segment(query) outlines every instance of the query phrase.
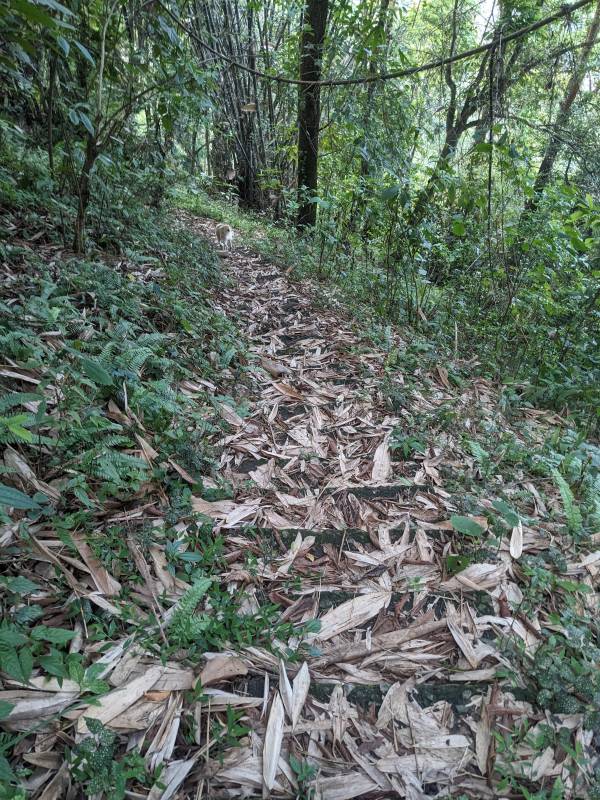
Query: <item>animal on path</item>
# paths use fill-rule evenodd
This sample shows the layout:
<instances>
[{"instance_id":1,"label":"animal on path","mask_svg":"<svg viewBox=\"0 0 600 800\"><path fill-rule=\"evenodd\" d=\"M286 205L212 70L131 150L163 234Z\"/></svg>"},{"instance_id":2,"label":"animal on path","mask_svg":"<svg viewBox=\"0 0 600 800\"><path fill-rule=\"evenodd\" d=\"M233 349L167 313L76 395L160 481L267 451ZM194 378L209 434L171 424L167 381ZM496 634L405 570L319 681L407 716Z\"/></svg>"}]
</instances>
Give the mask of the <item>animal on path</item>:
<instances>
[{"instance_id":1,"label":"animal on path","mask_svg":"<svg viewBox=\"0 0 600 800\"><path fill-rule=\"evenodd\" d=\"M232 227L225 223L218 223L215 228L218 244L221 249L232 250L232 242L234 235Z\"/></svg>"}]
</instances>

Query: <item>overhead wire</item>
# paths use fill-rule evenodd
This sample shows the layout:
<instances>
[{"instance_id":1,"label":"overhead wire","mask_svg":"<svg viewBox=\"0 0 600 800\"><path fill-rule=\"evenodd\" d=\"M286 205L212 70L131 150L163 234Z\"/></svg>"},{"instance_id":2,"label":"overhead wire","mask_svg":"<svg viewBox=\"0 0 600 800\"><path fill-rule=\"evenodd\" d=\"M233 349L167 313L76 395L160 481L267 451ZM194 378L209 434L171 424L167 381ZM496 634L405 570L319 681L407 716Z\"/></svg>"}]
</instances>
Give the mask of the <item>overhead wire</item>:
<instances>
[{"instance_id":1,"label":"overhead wire","mask_svg":"<svg viewBox=\"0 0 600 800\"><path fill-rule=\"evenodd\" d=\"M221 52L207 43L187 25L161 0L152 0L152 4L160 7L176 25L208 51L232 66L264 80L291 85L304 85L328 87L357 85L403 78L452 64L494 49L498 46L500 40L506 43L530 34L572 14L576 11L596 1L594 0L578 0L574 3L562 5L559 10L544 18L512 32L495 36L491 41L448 57L442 58L423 64L377 75L372 75L354 78L336 78L317 81L302 80L279 75L273 75L251 67Z\"/></svg>"}]
</instances>

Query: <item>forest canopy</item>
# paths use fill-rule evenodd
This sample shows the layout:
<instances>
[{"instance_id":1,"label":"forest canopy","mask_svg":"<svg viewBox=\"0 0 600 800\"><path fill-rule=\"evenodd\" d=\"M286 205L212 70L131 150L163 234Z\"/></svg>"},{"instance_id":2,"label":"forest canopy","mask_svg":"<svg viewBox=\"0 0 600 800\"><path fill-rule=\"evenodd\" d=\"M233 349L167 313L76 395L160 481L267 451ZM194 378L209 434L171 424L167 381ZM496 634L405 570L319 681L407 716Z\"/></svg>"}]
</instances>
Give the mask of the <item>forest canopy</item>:
<instances>
[{"instance_id":1,"label":"forest canopy","mask_svg":"<svg viewBox=\"0 0 600 800\"><path fill-rule=\"evenodd\" d=\"M598 3L582 0L570 6L526 0L405 2L390 0L292 2L220 0L201 2L78 2L67 7L55 1L11 0L1 6L2 167L22 166L2 183L9 195L43 185L48 202L62 209L62 232L77 252L109 236L109 222L136 194L158 209L174 184L225 195L243 207L271 216L278 226L299 226L313 251L312 268L391 321L403 321L467 355L469 349L504 376L512 376L534 401L589 411L598 400L598 129Z\"/></svg>"}]
</instances>

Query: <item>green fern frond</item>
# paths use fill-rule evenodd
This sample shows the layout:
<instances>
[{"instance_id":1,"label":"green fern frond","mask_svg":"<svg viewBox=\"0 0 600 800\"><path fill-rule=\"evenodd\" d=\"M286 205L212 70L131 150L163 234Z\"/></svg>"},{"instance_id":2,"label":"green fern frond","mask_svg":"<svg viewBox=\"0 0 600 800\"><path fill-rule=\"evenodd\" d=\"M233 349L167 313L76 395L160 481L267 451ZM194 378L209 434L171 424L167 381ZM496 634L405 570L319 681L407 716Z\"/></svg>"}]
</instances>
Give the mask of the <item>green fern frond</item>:
<instances>
[{"instance_id":1,"label":"green fern frond","mask_svg":"<svg viewBox=\"0 0 600 800\"><path fill-rule=\"evenodd\" d=\"M569 531L573 534L577 534L581 532L583 527L583 518L572 491L570 487L562 475L556 469L552 469L552 474L553 478L559 489L561 497Z\"/></svg>"},{"instance_id":2,"label":"green fern frond","mask_svg":"<svg viewBox=\"0 0 600 800\"><path fill-rule=\"evenodd\" d=\"M113 362L115 353L118 351L118 343L110 339L104 346L101 351L97 359L103 363L108 364Z\"/></svg>"},{"instance_id":3,"label":"green fern frond","mask_svg":"<svg viewBox=\"0 0 600 800\"><path fill-rule=\"evenodd\" d=\"M182 644L187 644L191 643L200 636L210 623L210 616L196 613L197 606L208 590L212 582L211 578L200 578L195 582L181 599L173 616L170 626L171 632L175 640Z\"/></svg>"},{"instance_id":4,"label":"green fern frond","mask_svg":"<svg viewBox=\"0 0 600 800\"><path fill-rule=\"evenodd\" d=\"M153 351L147 347L132 347L132 348L121 353L119 360L123 368L134 373L139 374L146 361L154 355Z\"/></svg>"},{"instance_id":5,"label":"green fern frond","mask_svg":"<svg viewBox=\"0 0 600 800\"><path fill-rule=\"evenodd\" d=\"M9 444L23 442L29 443L34 440L34 435L25 425L31 425L35 422L31 414L19 414L17 415L0 417L0 444Z\"/></svg>"},{"instance_id":6,"label":"green fern frond","mask_svg":"<svg viewBox=\"0 0 600 800\"><path fill-rule=\"evenodd\" d=\"M154 332L143 334L137 339L137 343L141 346L152 348L155 353L159 346L165 345L169 340L170 338L159 332Z\"/></svg>"},{"instance_id":7,"label":"green fern frond","mask_svg":"<svg viewBox=\"0 0 600 800\"><path fill-rule=\"evenodd\" d=\"M131 455L112 450L108 450L96 460L93 466L95 475L100 478L117 483L123 483L132 471L146 471L148 467L147 463L141 459Z\"/></svg>"},{"instance_id":8,"label":"green fern frond","mask_svg":"<svg viewBox=\"0 0 600 800\"><path fill-rule=\"evenodd\" d=\"M40 395L29 393L12 392L0 398L0 414L11 408L22 405L27 402L41 402L45 399Z\"/></svg>"}]
</instances>

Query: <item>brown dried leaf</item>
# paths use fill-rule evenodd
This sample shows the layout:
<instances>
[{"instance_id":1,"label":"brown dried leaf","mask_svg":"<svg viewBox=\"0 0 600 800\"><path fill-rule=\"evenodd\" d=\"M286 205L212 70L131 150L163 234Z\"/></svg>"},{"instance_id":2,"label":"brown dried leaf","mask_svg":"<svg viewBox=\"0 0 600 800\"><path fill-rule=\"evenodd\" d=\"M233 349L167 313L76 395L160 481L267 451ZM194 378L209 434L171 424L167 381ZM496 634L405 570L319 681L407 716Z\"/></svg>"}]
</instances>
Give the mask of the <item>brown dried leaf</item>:
<instances>
[{"instance_id":1,"label":"brown dried leaf","mask_svg":"<svg viewBox=\"0 0 600 800\"><path fill-rule=\"evenodd\" d=\"M238 657L222 654L220 654L213 658L209 658L199 677L199 681L202 687L229 680L234 677L247 675L248 669L242 660Z\"/></svg>"},{"instance_id":2,"label":"brown dried leaf","mask_svg":"<svg viewBox=\"0 0 600 800\"><path fill-rule=\"evenodd\" d=\"M391 458L389 450L389 441L390 433L387 433L375 451L371 473L371 480L378 483L385 482L389 477L391 470Z\"/></svg>"},{"instance_id":3,"label":"brown dried leaf","mask_svg":"<svg viewBox=\"0 0 600 800\"><path fill-rule=\"evenodd\" d=\"M320 619L321 627L315 638L321 641L325 641L348 630L358 627L378 614L380 610L387 607L391 600L391 591L375 591L353 598L330 610Z\"/></svg>"},{"instance_id":4,"label":"brown dried leaf","mask_svg":"<svg viewBox=\"0 0 600 800\"><path fill-rule=\"evenodd\" d=\"M278 691L274 696L264 738L263 753L263 768L262 772L264 787L267 793L265 796L268 797L268 793L273 789L277 772L280 752L283 738L284 716L284 706Z\"/></svg>"},{"instance_id":5,"label":"brown dried leaf","mask_svg":"<svg viewBox=\"0 0 600 800\"><path fill-rule=\"evenodd\" d=\"M117 596L121 590L121 584L111 576L102 564L96 557L82 535L72 531L71 537L78 551L89 570L93 580L99 592L109 597Z\"/></svg>"}]
</instances>

